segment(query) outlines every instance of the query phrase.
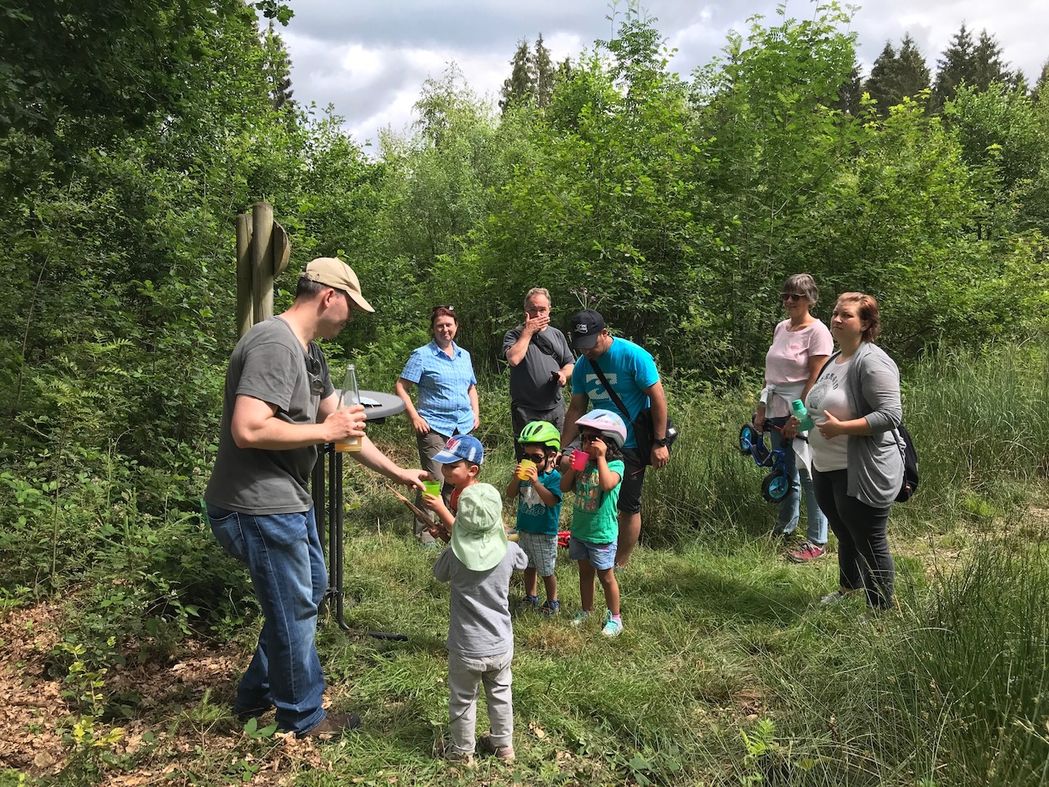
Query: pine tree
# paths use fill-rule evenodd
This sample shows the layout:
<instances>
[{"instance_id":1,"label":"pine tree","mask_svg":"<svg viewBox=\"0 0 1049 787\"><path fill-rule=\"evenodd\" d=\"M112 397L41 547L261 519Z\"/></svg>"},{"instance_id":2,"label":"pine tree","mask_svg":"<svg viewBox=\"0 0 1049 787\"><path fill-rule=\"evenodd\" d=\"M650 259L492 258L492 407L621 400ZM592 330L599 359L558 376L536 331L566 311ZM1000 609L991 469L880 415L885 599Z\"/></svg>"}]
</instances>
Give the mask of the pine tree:
<instances>
[{"instance_id":1,"label":"pine tree","mask_svg":"<svg viewBox=\"0 0 1049 787\"><path fill-rule=\"evenodd\" d=\"M275 29L273 19L270 19L267 29L263 36L263 47L265 54L265 58L263 66L267 81L270 86L270 97L274 107L279 110L285 107L292 111L295 106L290 73L291 69L291 61L282 38Z\"/></svg>"},{"instance_id":2,"label":"pine tree","mask_svg":"<svg viewBox=\"0 0 1049 787\"><path fill-rule=\"evenodd\" d=\"M870 75L866 81L864 89L877 104L877 111L883 116L887 116L889 107L899 103L895 83L895 74L897 67L897 55L891 43L887 41L882 51L873 63Z\"/></svg>"},{"instance_id":3,"label":"pine tree","mask_svg":"<svg viewBox=\"0 0 1049 787\"><path fill-rule=\"evenodd\" d=\"M933 104L935 109L939 109L955 95L958 85L962 83L976 84L975 46L971 35L964 22L937 63L938 69L933 95Z\"/></svg>"},{"instance_id":4,"label":"pine tree","mask_svg":"<svg viewBox=\"0 0 1049 787\"><path fill-rule=\"evenodd\" d=\"M540 33L535 44L533 63L533 72L535 76L535 95L537 107L548 107L552 95L555 76L549 50L544 45L542 33Z\"/></svg>"},{"instance_id":5,"label":"pine tree","mask_svg":"<svg viewBox=\"0 0 1049 787\"><path fill-rule=\"evenodd\" d=\"M534 72L534 66L527 39L521 39L511 61L512 70L510 77L505 80L501 91L503 97L499 104L501 109L506 112L510 107L533 100L535 96L536 79Z\"/></svg>"},{"instance_id":6,"label":"pine tree","mask_svg":"<svg viewBox=\"0 0 1049 787\"><path fill-rule=\"evenodd\" d=\"M1049 60L1047 60L1041 70L1040 75L1035 85L1033 92L1033 97L1036 102L1041 98L1049 99L1049 70Z\"/></svg>"},{"instance_id":7,"label":"pine tree","mask_svg":"<svg viewBox=\"0 0 1049 787\"><path fill-rule=\"evenodd\" d=\"M1016 75L1007 69L1002 59L1002 50L995 38L983 30L976 45L974 52L974 79L972 84L981 90L985 90L993 83L997 82L1008 85L1016 85Z\"/></svg>"},{"instance_id":8,"label":"pine tree","mask_svg":"<svg viewBox=\"0 0 1049 787\"><path fill-rule=\"evenodd\" d=\"M912 37L907 32L901 42L901 47L897 58L896 79L896 87L900 102L905 97L913 97L930 87L931 74L924 57L918 49Z\"/></svg>"}]
</instances>

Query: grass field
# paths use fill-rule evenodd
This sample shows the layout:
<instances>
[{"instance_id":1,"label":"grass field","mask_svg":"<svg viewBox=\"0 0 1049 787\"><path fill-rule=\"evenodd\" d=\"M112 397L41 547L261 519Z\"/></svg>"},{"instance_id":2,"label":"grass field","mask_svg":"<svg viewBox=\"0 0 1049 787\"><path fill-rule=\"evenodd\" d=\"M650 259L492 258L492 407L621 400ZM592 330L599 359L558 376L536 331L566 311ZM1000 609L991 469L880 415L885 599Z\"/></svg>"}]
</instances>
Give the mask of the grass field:
<instances>
[{"instance_id":1,"label":"grass field","mask_svg":"<svg viewBox=\"0 0 1049 787\"><path fill-rule=\"evenodd\" d=\"M672 402L686 429L669 467L646 482L646 542L620 577L625 631L616 641L600 637L598 621L577 630L568 623L578 604L578 578L564 551L557 570L564 612L555 620L524 612L515 618L514 682L517 762L509 767L486 758L471 772L437 758L447 719L446 652L448 588L431 577L435 554L410 540L407 515L375 476L353 468L347 473L346 594L350 627L404 632L408 642L387 642L344 632L325 617L319 640L332 708L362 713L364 729L333 742L298 741L273 732L271 715L246 728L228 712L232 691L251 650L258 624L242 570L221 555L198 520L188 515L155 530L126 528L118 545L96 554L97 568L64 595L34 596L25 588L0 597L0 693L8 710L0 719L0 784L371 784L962 785L1049 785L1049 510L1045 507L1049 386L1044 352L930 360L905 390L907 421L921 454L922 485L913 501L894 508L889 530L898 571L899 612L873 616L857 597L838 607L820 607L818 598L836 586L835 554L803 567L784 561L784 546L769 536L774 510L759 498L760 471L730 449L750 402L679 394ZM511 469L509 438L492 419L481 433L491 453L481 477L502 487ZM412 461L405 425L391 423L374 434L404 464ZM497 412L499 393L489 391L481 411ZM156 614L155 594L163 588L168 618ZM131 592L142 579L154 583L148 596ZM90 544L78 530L71 542ZM21 560L34 559L28 542Z\"/></svg>"}]
</instances>

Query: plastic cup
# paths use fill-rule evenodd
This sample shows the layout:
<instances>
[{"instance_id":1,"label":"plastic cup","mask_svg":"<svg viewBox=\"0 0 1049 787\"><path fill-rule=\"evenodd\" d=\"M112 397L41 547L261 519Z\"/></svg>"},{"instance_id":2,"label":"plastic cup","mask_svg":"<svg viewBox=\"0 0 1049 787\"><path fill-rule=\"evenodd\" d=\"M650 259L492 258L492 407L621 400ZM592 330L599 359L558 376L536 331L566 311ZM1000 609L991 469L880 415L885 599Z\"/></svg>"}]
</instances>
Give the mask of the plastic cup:
<instances>
[{"instance_id":1,"label":"plastic cup","mask_svg":"<svg viewBox=\"0 0 1049 787\"><path fill-rule=\"evenodd\" d=\"M536 466L534 461L527 459L522 459L519 464L519 468L517 472L517 478L523 481L529 479L530 475L529 471Z\"/></svg>"},{"instance_id":2,"label":"plastic cup","mask_svg":"<svg viewBox=\"0 0 1049 787\"><path fill-rule=\"evenodd\" d=\"M424 488L424 494L436 497L440 497L442 485L441 482L432 480L423 480L422 484Z\"/></svg>"},{"instance_id":3,"label":"plastic cup","mask_svg":"<svg viewBox=\"0 0 1049 787\"><path fill-rule=\"evenodd\" d=\"M339 441L335 443L335 450L340 453L349 452L360 452L362 449L362 439L359 437L351 437L344 441Z\"/></svg>"},{"instance_id":4,"label":"plastic cup","mask_svg":"<svg viewBox=\"0 0 1049 787\"><path fill-rule=\"evenodd\" d=\"M573 449L571 464L573 470L580 471L584 470L590 457L588 453L577 449Z\"/></svg>"}]
</instances>

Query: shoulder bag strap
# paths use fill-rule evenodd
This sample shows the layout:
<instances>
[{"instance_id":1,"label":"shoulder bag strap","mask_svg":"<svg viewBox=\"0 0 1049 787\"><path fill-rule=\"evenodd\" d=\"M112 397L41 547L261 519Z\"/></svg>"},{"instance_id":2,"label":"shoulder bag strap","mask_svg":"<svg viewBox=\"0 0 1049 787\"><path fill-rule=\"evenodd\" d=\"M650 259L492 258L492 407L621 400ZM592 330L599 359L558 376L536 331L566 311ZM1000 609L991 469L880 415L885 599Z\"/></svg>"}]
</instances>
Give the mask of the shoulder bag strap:
<instances>
[{"instance_id":1,"label":"shoulder bag strap","mask_svg":"<svg viewBox=\"0 0 1049 787\"><path fill-rule=\"evenodd\" d=\"M618 409L623 413L625 421L629 424L634 420L621 399L610 384L599 366L592 360L588 359L589 364L596 374L607 392Z\"/></svg>"}]
</instances>

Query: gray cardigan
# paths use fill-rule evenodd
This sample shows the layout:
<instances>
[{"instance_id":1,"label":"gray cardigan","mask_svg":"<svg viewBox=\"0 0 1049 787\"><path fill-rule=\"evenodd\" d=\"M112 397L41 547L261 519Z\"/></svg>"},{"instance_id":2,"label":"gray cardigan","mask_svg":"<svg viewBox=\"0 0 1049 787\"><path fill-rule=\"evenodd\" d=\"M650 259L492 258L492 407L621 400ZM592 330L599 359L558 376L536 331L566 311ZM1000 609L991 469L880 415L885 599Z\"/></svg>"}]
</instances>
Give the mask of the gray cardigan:
<instances>
[{"instance_id":1,"label":"gray cardigan","mask_svg":"<svg viewBox=\"0 0 1049 787\"><path fill-rule=\"evenodd\" d=\"M902 420L902 410L898 367L888 355L876 345L866 341L861 343L853 357L847 373L846 392L851 409L857 416L866 418L871 431L870 435L848 436L847 455L847 494L875 508L887 508L894 502L903 482L903 458L897 428ZM840 355L840 351L829 357L824 369Z\"/></svg>"}]
</instances>

